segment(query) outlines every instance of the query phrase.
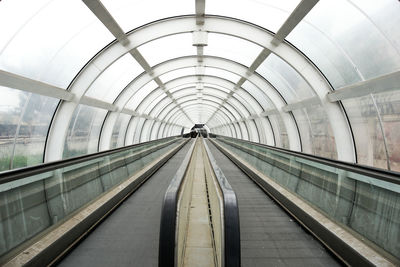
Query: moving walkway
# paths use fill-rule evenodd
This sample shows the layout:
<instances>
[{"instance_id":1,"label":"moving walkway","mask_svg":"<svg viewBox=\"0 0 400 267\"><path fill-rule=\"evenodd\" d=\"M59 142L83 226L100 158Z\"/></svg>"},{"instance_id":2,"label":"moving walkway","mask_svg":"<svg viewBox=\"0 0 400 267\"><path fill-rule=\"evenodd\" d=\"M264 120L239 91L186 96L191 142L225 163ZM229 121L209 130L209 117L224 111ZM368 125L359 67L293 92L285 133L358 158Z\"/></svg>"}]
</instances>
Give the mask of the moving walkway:
<instances>
[{"instance_id":1,"label":"moving walkway","mask_svg":"<svg viewBox=\"0 0 400 267\"><path fill-rule=\"evenodd\" d=\"M193 262L211 266L261 266L270 265L297 266L303 264L319 266L356 265L394 265L398 263L396 247L392 245L397 236L388 236L384 244L358 229L360 214L364 215L361 219L383 216L382 207L392 212L379 223L386 223L385 229L391 233L396 230L399 207L394 202L397 198L398 174L337 162L236 139L212 135L213 139L173 137L127 147L0 174L1 218L1 264L8 266L58 264L62 266L112 265L125 266L192 266ZM380 195L368 195L366 190L371 189Z\"/></svg>"}]
</instances>

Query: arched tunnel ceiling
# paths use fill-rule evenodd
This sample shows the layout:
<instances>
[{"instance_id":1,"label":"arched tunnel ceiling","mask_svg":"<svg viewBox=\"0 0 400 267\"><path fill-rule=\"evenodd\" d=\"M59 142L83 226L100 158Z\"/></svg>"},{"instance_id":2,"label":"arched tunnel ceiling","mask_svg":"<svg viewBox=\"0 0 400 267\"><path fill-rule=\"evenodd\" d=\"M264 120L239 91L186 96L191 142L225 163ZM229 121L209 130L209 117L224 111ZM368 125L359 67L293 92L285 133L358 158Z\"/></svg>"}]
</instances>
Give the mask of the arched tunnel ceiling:
<instances>
[{"instance_id":1,"label":"arched tunnel ceiling","mask_svg":"<svg viewBox=\"0 0 400 267\"><path fill-rule=\"evenodd\" d=\"M400 137L387 132L400 126L392 117L398 118L400 53L400 32L394 30L400 21L395 11L400 11L399 3L387 0L371 3L364 1L273 0L164 1L150 0L139 4L132 1L90 0L76 1L52 0L25 2L23 13L14 1L4 1L0 7L0 25L4 25L0 41L0 84L9 98L19 99L14 104L20 111L17 129L21 129L24 119L36 97L48 104L35 112L47 118L43 132L42 154L45 161L55 160L81 153L87 153L178 134L182 128L188 130L196 123L204 123L212 132L327 157L397 170L397 153L389 145L400 141ZM81 142L81 135L88 136L77 151L73 142ZM22 135L21 130L16 130L13 151L15 155L17 136ZM70 14L74 14L74 21L69 20Z\"/></svg>"}]
</instances>

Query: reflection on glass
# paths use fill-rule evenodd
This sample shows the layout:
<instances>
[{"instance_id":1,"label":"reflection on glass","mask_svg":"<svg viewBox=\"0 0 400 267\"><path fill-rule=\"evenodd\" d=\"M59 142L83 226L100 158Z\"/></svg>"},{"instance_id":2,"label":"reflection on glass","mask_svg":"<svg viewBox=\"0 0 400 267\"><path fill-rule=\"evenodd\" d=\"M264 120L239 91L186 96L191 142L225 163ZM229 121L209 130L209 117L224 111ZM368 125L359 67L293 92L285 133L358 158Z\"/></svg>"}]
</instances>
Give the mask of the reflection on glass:
<instances>
[{"instance_id":1,"label":"reflection on glass","mask_svg":"<svg viewBox=\"0 0 400 267\"><path fill-rule=\"evenodd\" d=\"M151 66L154 66L165 61L179 57L197 55L196 48L192 44L192 35L189 33L184 33L182 34L177 34L165 37L152 41L141 46L138 49Z\"/></svg>"},{"instance_id":2,"label":"reflection on glass","mask_svg":"<svg viewBox=\"0 0 400 267\"><path fill-rule=\"evenodd\" d=\"M70 122L65 143L63 154L63 158L68 158L90 153L97 152L98 148L98 144L101 127L108 110L99 109L83 105L79 105L75 110Z\"/></svg>"},{"instance_id":3,"label":"reflection on glass","mask_svg":"<svg viewBox=\"0 0 400 267\"><path fill-rule=\"evenodd\" d=\"M213 56L225 58L235 61L246 66L250 66L263 49L255 44L248 41L243 40L239 38L221 34L209 33L208 36L208 45L204 49L204 55L208 55Z\"/></svg>"},{"instance_id":4,"label":"reflection on glass","mask_svg":"<svg viewBox=\"0 0 400 267\"><path fill-rule=\"evenodd\" d=\"M106 70L102 72L90 86L85 94L87 96L95 98L106 102L113 103L116 98L123 89L143 71L142 67L135 61L131 54L127 53L109 66Z\"/></svg>"},{"instance_id":5,"label":"reflection on glass","mask_svg":"<svg viewBox=\"0 0 400 267\"><path fill-rule=\"evenodd\" d=\"M129 115L120 113L114 127L111 140L111 148L116 148L124 146L125 140L125 135L127 130L128 124L131 118L131 116Z\"/></svg>"},{"instance_id":6,"label":"reflection on glass","mask_svg":"<svg viewBox=\"0 0 400 267\"><path fill-rule=\"evenodd\" d=\"M34 165L43 162L43 157L45 142L50 122L56 107L58 100L52 98L24 92L3 87L1 87L0 110L0 171Z\"/></svg>"},{"instance_id":7,"label":"reflection on glass","mask_svg":"<svg viewBox=\"0 0 400 267\"><path fill-rule=\"evenodd\" d=\"M0 7L0 23L1 27L0 48L0 69L54 85L65 89L82 67L101 49L115 38L93 14L82 1L66 1L62 0L46 1L41 0L35 1L23 0L25 1L2 1ZM73 13L73 19L70 18Z\"/></svg>"},{"instance_id":8,"label":"reflection on glass","mask_svg":"<svg viewBox=\"0 0 400 267\"><path fill-rule=\"evenodd\" d=\"M341 87L362 80L366 80L387 73L398 70L400 66L399 41L400 31L396 30L400 20L397 15L400 9L397 1L365 1L355 0L351 1L340 0L336 1L320 1L286 38L307 55L322 71L335 88Z\"/></svg>"}]
</instances>

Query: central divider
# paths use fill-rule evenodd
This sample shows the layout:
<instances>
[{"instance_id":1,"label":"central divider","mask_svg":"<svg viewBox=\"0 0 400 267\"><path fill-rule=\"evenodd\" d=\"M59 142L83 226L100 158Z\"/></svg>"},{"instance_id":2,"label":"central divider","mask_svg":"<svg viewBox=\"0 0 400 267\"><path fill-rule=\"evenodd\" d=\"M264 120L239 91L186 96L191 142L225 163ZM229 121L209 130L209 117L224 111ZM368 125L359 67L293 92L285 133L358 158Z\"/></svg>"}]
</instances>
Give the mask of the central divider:
<instances>
[{"instance_id":1,"label":"central divider","mask_svg":"<svg viewBox=\"0 0 400 267\"><path fill-rule=\"evenodd\" d=\"M199 138L192 145L166 192L163 205L160 228L159 259L159 266L189 266L200 263L205 266L240 266L240 238L238 206L236 196L219 167L218 167L203 138Z\"/></svg>"}]
</instances>

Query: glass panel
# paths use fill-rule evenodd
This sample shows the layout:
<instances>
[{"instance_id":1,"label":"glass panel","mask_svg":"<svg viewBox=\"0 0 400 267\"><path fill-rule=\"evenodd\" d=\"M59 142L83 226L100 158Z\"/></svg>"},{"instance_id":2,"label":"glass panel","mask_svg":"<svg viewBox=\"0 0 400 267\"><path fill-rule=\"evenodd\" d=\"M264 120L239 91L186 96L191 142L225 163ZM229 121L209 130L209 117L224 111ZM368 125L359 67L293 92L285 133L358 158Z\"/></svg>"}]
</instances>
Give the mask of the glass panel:
<instances>
[{"instance_id":1,"label":"glass panel","mask_svg":"<svg viewBox=\"0 0 400 267\"><path fill-rule=\"evenodd\" d=\"M165 120L165 116L171 112L173 108L174 110L177 107L171 100L171 104L170 104L164 108L160 108L160 109L159 113L154 112L154 115L156 115L156 117L162 120Z\"/></svg>"},{"instance_id":2,"label":"glass panel","mask_svg":"<svg viewBox=\"0 0 400 267\"><path fill-rule=\"evenodd\" d=\"M312 133L312 143L314 154L319 156L333 159L337 159L336 144L334 135L324 109L321 105L317 105L313 106L310 106L302 110L307 114L310 121L310 126Z\"/></svg>"},{"instance_id":3,"label":"glass panel","mask_svg":"<svg viewBox=\"0 0 400 267\"><path fill-rule=\"evenodd\" d=\"M154 81L153 81L151 81L142 87L137 91L134 94L125 106L125 108L131 109L132 110L136 110L137 107L150 92L159 87L158 86Z\"/></svg>"},{"instance_id":4,"label":"glass panel","mask_svg":"<svg viewBox=\"0 0 400 267\"><path fill-rule=\"evenodd\" d=\"M128 53L120 58L106 69L91 85L85 95L107 102L112 103L123 89L136 77L143 72L143 68L136 62L132 56Z\"/></svg>"},{"instance_id":5,"label":"glass panel","mask_svg":"<svg viewBox=\"0 0 400 267\"><path fill-rule=\"evenodd\" d=\"M228 116L233 116L232 121L238 120L242 118L241 116L236 109L232 108L232 106L230 105L223 105L222 107L221 105L221 110L225 112Z\"/></svg>"},{"instance_id":6,"label":"glass panel","mask_svg":"<svg viewBox=\"0 0 400 267\"><path fill-rule=\"evenodd\" d=\"M136 111L140 113L142 113L145 108L157 97L164 92L158 88L155 89L153 89L148 95L144 96L142 100L136 108Z\"/></svg>"},{"instance_id":7,"label":"glass panel","mask_svg":"<svg viewBox=\"0 0 400 267\"><path fill-rule=\"evenodd\" d=\"M254 142L258 142L260 141L259 138L258 131L255 123L254 120L247 120L249 121L245 121L245 123L249 132L249 140Z\"/></svg>"},{"instance_id":8,"label":"glass panel","mask_svg":"<svg viewBox=\"0 0 400 267\"><path fill-rule=\"evenodd\" d=\"M164 1L154 0L147 0L139 3L134 1L124 0L102 0L102 2L123 29L126 32L150 22L170 17L187 14L194 14L194 7L193 3L189 1L175 0Z\"/></svg>"},{"instance_id":9,"label":"glass panel","mask_svg":"<svg viewBox=\"0 0 400 267\"><path fill-rule=\"evenodd\" d=\"M228 71L216 68L205 67L205 75L220 77L224 79L228 80L234 83L236 83L239 81L240 77L240 76Z\"/></svg>"},{"instance_id":10,"label":"glass panel","mask_svg":"<svg viewBox=\"0 0 400 267\"><path fill-rule=\"evenodd\" d=\"M389 92L371 95L342 101L350 120L357 148L358 163L377 167L387 169L389 164L392 171L400 171L398 154L399 156L398 146L400 139L398 134L400 127L397 117L400 112L399 109L400 95L398 91ZM378 112L376 108L378 106Z\"/></svg>"},{"instance_id":11,"label":"glass panel","mask_svg":"<svg viewBox=\"0 0 400 267\"><path fill-rule=\"evenodd\" d=\"M202 94L202 95L201 99L208 100L215 102L218 104L222 104L222 100L221 99L216 97L212 95L208 95Z\"/></svg>"},{"instance_id":12,"label":"glass panel","mask_svg":"<svg viewBox=\"0 0 400 267\"><path fill-rule=\"evenodd\" d=\"M0 103L0 152L0 171L34 165L43 162L43 156L46 138L51 119L58 103L57 99L47 97L2 87L0 87L1 92Z\"/></svg>"},{"instance_id":13,"label":"glass panel","mask_svg":"<svg viewBox=\"0 0 400 267\"><path fill-rule=\"evenodd\" d=\"M28 99L29 93L24 92L17 90L11 89L4 87L0 87L1 92L0 103L0 135L1 139L0 150L0 171L6 170L10 169L12 164L13 152L15 144L15 140L20 122L20 118L23 113L23 109L26 104Z\"/></svg>"},{"instance_id":14,"label":"glass panel","mask_svg":"<svg viewBox=\"0 0 400 267\"><path fill-rule=\"evenodd\" d=\"M233 95L238 101L246 106L249 110L251 114L258 114L262 112L262 108L261 108L259 103L255 101L255 99L249 95L246 91L242 90L237 90Z\"/></svg>"},{"instance_id":15,"label":"glass panel","mask_svg":"<svg viewBox=\"0 0 400 267\"><path fill-rule=\"evenodd\" d=\"M390 170L400 172L400 122L399 118L400 114L400 91L398 90L379 94L374 94L374 97L379 110L379 114L382 120L384 135L386 142L388 153L390 166Z\"/></svg>"},{"instance_id":16,"label":"glass panel","mask_svg":"<svg viewBox=\"0 0 400 267\"><path fill-rule=\"evenodd\" d=\"M210 87L220 89L220 90L225 92L228 93L232 90L227 88L226 88L216 84L212 84L204 83L204 87Z\"/></svg>"},{"instance_id":17,"label":"glass panel","mask_svg":"<svg viewBox=\"0 0 400 267\"><path fill-rule=\"evenodd\" d=\"M173 101L169 98L165 98L162 100L156 105L154 107L151 111L148 112L148 114L154 117L155 117L162 119L158 117L159 113L169 105L169 106L173 106L175 105L170 105L172 102Z\"/></svg>"},{"instance_id":18,"label":"glass panel","mask_svg":"<svg viewBox=\"0 0 400 267\"><path fill-rule=\"evenodd\" d=\"M189 96L184 96L177 99L177 103L180 104L184 103L188 101L197 100L197 99L196 95L187 95Z\"/></svg>"},{"instance_id":19,"label":"glass panel","mask_svg":"<svg viewBox=\"0 0 400 267\"><path fill-rule=\"evenodd\" d=\"M161 122L157 121L156 121L153 126L153 128L151 134L151 140L153 140L157 139L157 134L159 129L161 125Z\"/></svg>"},{"instance_id":20,"label":"glass panel","mask_svg":"<svg viewBox=\"0 0 400 267\"><path fill-rule=\"evenodd\" d=\"M150 120L147 120L144 124L142 128L141 133L140 142L144 142L149 141L151 133L150 134L150 129L154 121Z\"/></svg>"},{"instance_id":21,"label":"glass panel","mask_svg":"<svg viewBox=\"0 0 400 267\"><path fill-rule=\"evenodd\" d=\"M271 120L270 121L275 135L276 146L285 148L289 149L289 141L287 133L286 128L281 117L278 115L271 115L267 117Z\"/></svg>"},{"instance_id":22,"label":"glass panel","mask_svg":"<svg viewBox=\"0 0 400 267\"><path fill-rule=\"evenodd\" d=\"M111 148L123 147L124 145L126 132L127 130L128 124L131 118L131 116L126 114L120 113L118 118L114 126L114 127L111 140Z\"/></svg>"},{"instance_id":23,"label":"glass panel","mask_svg":"<svg viewBox=\"0 0 400 267\"><path fill-rule=\"evenodd\" d=\"M350 99L342 101L351 124L357 151L357 159L359 163L382 168L387 168L387 160L385 147L382 134L382 130L379 123L379 119L377 115L377 111L375 107L371 96L366 96L360 98Z\"/></svg>"},{"instance_id":24,"label":"glass panel","mask_svg":"<svg viewBox=\"0 0 400 267\"><path fill-rule=\"evenodd\" d=\"M293 110L292 112L296 120L296 124L297 124L299 130L302 148L302 152L310 154L315 154L313 147L313 135L311 127L312 127L308 115L305 111L304 109L296 109L298 110Z\"/></svg>"},{"instance_id":25,"label":"glass panel","mask_svg":"<svg viewBox=\"0 0 400 267\"><path fill-rule=\"evenodd\" d=\"M233 125L235 129L236 133L238 139L242 139L242 133L240 128L238 124L236 123L233 124Z\"/></svg>"},{"instance_id":26,"label":"glass panel","mask_svg":"<svg viewBox=\"0 0 400 267\"><path fill-rule=\"evenodd\" d=\"M246 140L250 140L249 139L248 133L246 125L242 122L239 122L239 125L242 131L242 139Z\"/></svg>"},{"instance_id":27,"label":"glass panel","mask_svg":"<svg viewBox=\"0 0 400 267\"><path fill-rule=\"evenodd\" d=\"M169 72L158 77L165 83L167 83L167 82L177 78L186 76L195 75L195 68L193 67L189 67L191 68L185 68L172 71Z\"/></svg>"},{"instance_id":28,"label":"glass panel","mask_svg":"<svg viewBox=\"0 0 400 267\"><path fill-rule=\"evenodd\" d=\"M143 125L146 120L147 119L141 118L140 117L135 128L136 130L134 132L134 139L133 143L136 144L140 142L140 135Z\"/></svg>"},{"instance_id":29,"label":"glass panel","mask_svg":"<svg viewBox=\"0 0 400 267\"><path fill-rule=\"evenodd\" d=\"M207 2L206 9L206 14L221 15L236 18L254 23L270 30L276 32L284 22L300 1L298 0L283 0L285 1L265 0L220 0L214 1Z\"/></svg>"},{"instance_id":30,"label":"glass panel","mask_svg":"<svg viewBox=\"0 0 400 267\"><path fill-rule=\"evenodd\" d=\"M256 71L261 75L273 85L288 103L293 103L316 95L308 84L292 67L275 55L271 54L260 66Z\"/></svg>"},{"instance_id":31,"label":"glass panel","mask_svg":"<svg viewBox=\"0 0 400 267\"><path fill-rule=\"evenodd\" d=\"M139 112L143 112L145 114L149 114L153 109L156 105L160 105L161 100L165 99L165 98L169 99L169 98L163 91L159 90L158 90L156 95L155 96L156 98L154 99L149 103L143 105L142 104L143 108L141 108Z\"/></svg>"},{"instance_id":32,"label":"glass panel","mask_svg":"<svg viewBox=\"0 0 400 267\"><path fill-rule=\"evenodd\" d=\"M107 110L100 109L87 106L83 105L79 105L75 110L70 122L65 143L63 154L63 158L69 158L98 151L98 144L100 131L106 114L107 114Z\"/></svg>"},{"instance_id":33,"label":"glass panel","mask_svg":"<svg viewBox=\"0 0 400 267\"><path fill-rule=\"evenodd\" d=\"M323 72L334 86L336 88L356 82L360 80L367 79L400 69L399 33L396 29L400 21L397 15L400 11L400 7L396 1L352 1L340 0L335 2L329 1L322 1L317 4L306 17L291 33L287 39L305 53Z\"/></svg>"},{"instance_id":34,"label":"glass panel","mask_svg":"<svg viewBox=\"0 0 400 267\"><path fill-rule=\"evenodd\" d=\"M237 109L241 115L241 118L245 118L249 116L250 114L250 113L247 108L247 107L245 108L242 103L233 98L229 98L227 101L227 103L230 103L233 107Z\"/></svg>"},{"instance_id":35,"label":"glass panel","mask_svg":"<svg viewBox=\"0 0 400 267\"><path fill-rule=\"evenodd\" d=\"M115 38L111 34L86 6L82 1L65 1L61 0L47 1L2 1L0 8L0 30L1 34L0 41L0 69L54 85L62 88L66 88L81 68L101 49ZM73 13L73 19L70 18Z\"/></svg>"},{"instance_id":36,"label":"glass panel","mask_svg":"<svg viewBox=\"0 0 400 267\"><path fill-rule=\"evenodd\" d=\"M228 95L228 94L219 90L208 87L207 87L203 89L202 92L204 94L214 95L220 98L224 98L223 99L227 97Z\"/></svg>"},{"instance_id":37,"label":"glass panel","mask_svg":"<svg viewBox=\"0 0 400 267\"><path fill-rule=\"evenodd\" d=\"M179 57L197 55L196 48L192 44L192 35L187 33L183 34L178 34L165 37L152 41L141 46L138 49L151 66L153 66L165 61Z\"/></svg>"},{"instance_id":38,"label":"glass panel","mask_svg":"<svg viewBox=\"0 0 400 267\"><path fill-rule=\"evenodd\" d=\"M169 92L173 93L173 92L183 89L183 88L196 87L196 83L188 83L190 84L186 84L180 85L169 90Z\"/></svg>"},{"instance_id":39,"label":"glass panel","mask_svg":"<svg viewBox=\"0 0 400 267\"><path fill-rule=\"evenodd\" d=\"M196 94L198 90L197 91L195 87L191 87L187 89L182 89L178 91L176 91L172 94L174 98L179 98L183 96L194 95Z\"/></svg>"},{"instance_id":40,"label":"glass panel","mask_svg":"<svg viewBox=\"0 0 400 267\"><path fill-rule=\"evenodd\" d=\"M262 93L258 87L257 87L253 84L247 81L241 86L243 87L247 92L254 96L257 100L262 106L264 110L271 109L275 108L271 101L266 94Z\"/></svg>"},{"instance_id":41,"label":"glass panel","mask_svg":"<svg viewBox=\"0 0 400 267\"><path fill-rule=\"evenodd\" d=\"M247 66L251 65L262 50L260 46L242 39L226 35L220 34L208 33L208 45L204 49L204 55L216 56L229 59L237 62Z\"/></svg>"}]
</instances>

